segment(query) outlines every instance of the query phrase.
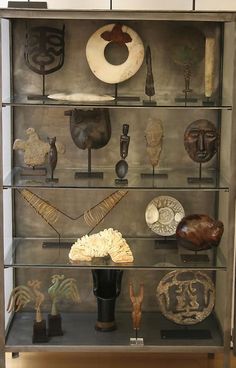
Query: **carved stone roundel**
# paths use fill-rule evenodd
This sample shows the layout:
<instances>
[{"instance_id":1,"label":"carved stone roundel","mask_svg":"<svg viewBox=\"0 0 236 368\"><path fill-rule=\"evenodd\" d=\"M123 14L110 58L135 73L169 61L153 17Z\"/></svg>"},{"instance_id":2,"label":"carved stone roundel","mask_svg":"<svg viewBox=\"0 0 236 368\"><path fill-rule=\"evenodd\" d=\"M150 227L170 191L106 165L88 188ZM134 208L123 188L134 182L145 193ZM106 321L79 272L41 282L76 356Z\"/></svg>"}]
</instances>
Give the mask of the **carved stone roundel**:
<instances>
[{"instance_id":1,"label":"carved stone roundel","mask_svg":"<svg viewBox=\"0 0 236 368\"><path fill-rule=\"evenodd\" d=\"M214 307L215 301L215 287L210 277L205 273L201 271L183 270L175 270L165 275L161 280L157 288L157 292L156 294L159 307L162 314L168 319L180 325L191 325L199 323L209 316Z\"/></svg>"},{"instance_id":2,"label":"carved stone roundel","mask_svg":"<svg viewBox=\"0 0 236 368\"><path fill-rule=\"evenodd\" d=\"M109 24L98 29L89 39L86 46L86 55L89 66L94 75L103 82L111 84L119 83L124 81L135 75L143 63L144 55L144 46L142 41L138 34L134 30L129 27L124 25L121 28L119 25ZM104 51L106 47L110 42L125 43L128 50L128 58L121 65L114 65L108 62L105 57Z\"/></svg>"},{"instance_id":3,"label":"carved stone roundel","mask_svg":"<svg viewBox=\"0 0 236 368\"><path fill-rule=\"evenodd\" d=\"M145 216L147 224L150 229L157 234L161 236L170 236L175 234L176 230L178 224L184 216L185 214L183 207L179 201L172 197L168 196L160 196L153 199L148 205L145 212Z\"/></svg>"}]
</instances>

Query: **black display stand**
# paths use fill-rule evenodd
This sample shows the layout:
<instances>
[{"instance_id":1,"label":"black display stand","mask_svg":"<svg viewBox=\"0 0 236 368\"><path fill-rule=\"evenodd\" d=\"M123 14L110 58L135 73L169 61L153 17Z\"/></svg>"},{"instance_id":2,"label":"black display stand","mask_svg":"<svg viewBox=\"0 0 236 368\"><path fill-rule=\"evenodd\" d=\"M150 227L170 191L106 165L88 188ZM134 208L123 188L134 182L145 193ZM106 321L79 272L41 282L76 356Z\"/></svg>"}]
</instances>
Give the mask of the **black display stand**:
<instances>
[{"instance_id":1,"label":"black display stand","mask_svg":"<svg viewBox=\"0 0 236 368\"><path fill-rule=\"evenodd\" d=\"M120 186L124 185L128 185L128 179L122 179L116 178L115 181L116 186L117 185L122 185Z\"/></svg>"},{"instance_id":2,"label":"black display stand","mask_svg":"<svg viewBox=\"0 0 236 368\"><path fill-rule=\"evenodd\" d=\"M203 183L208 184L209 184L213 182L213 178L209 177L202 177L202 163L199 163L199 176L197 177L188 177L187 180L189 184Z\"/></svg>"},{"instance_id":3,"label":"black display stand","mask_svg":"<svg viewBox=\"0 0 236 368\"><path fill-rule=\"evenodd\" d=\"M202 263L209 262L209 258L207 254L199 254L196 252L193 253L195 254L181 254L181 258L182 262L187 263Z\"/></svg>"},{"instance_id":4,"label":"black display stand","mask_svg":"<svg viewBox=\"0 0 236 368\"><path fill-rule=\"evenodd\" d=\"M175 237L161 237L163 238L153 240L155 241L155 249L158 250L177 250L178 248L177 242Z\"/></svg>"},{"instance_id":5,"label":"black display stand","mask_svg":"<svg viewBox=\"0 0 236 368\"><path fill-rule=\"evenodd\" d=\"M48 339L46 327L46 322L44 319L40 322L38 322L34 321L33 329L33 333L32 342L35 343L44 343L48 342Z\"/></svg>"},{"instance_id":6,"label":"black display stand","mask_svg":"<svg viewBox=\"0 0 236 368\"><path fill-rule=\"evenodd\" d=\"M193 97L188 97L187 94L185 98L185 96L181 97L177 97L175 98L175 102L180 103L185 103L186 106L188 102L189 103L195 103L199 100L198 99Z\"/></svg>"},{"instance_id":7,"label":"black display stand","mask_svg":"<svg viewBox=\"0 0 236 368\"><path fill-rule=\"evenodd\" d=\"M151 95L148 100L143 100L143 105L148 106L156 106L157 104L158 103L154 100L152 100Z\"/></svg>"},{"instance_id":8,"label":"black display stand","mask_svg":"<svg viewBox=\"0 0 236 368\"><path fill-rule=\"evenodd\" d=\"M133 346L143 346L144 344L144 339L142 337L138 337L138 331L140 330L136 329L135 330L135 335L134 339L132 336L130 339L130 345Z\"/></svg>"},{"instance_id":9,"label":"black display stand","mask_svg":"<svg viewBox=\"0 0 236 368\"><path fill-rule=\"evenodd\" d=\"M136 102L140 101L140 97L136 96L119 96L118 93L118 85L116 82L115 87L115 102L118 101L138 101Z\"/></svg>"},{"instance_id":10,"label":"black display stand","mask_svg":"<svg viewBox=\"0 0 236 368\"><path fill-rule=\"evenodd\" d=\"M47 169L43 167L38 167L32 168L22 167L20 172L20 176L24 176L28 177L35 176L46 176L47 174Z\"/></svg>"},{"instance_id":11,"label":"black display stand","mask_svg":"<svg viewBox=\"0 0 236 368\"><path fill-rule=\"evenodd\" d=\"M48 335L49 337L58 336L63 336L62 325L62 321L61 316L60 314L54 315L48 314Z\"/></svg>"},{"instance_id":12,"label":"black display stand","mask_svg":"<svg viewBox=\"0 0 236 368\"><path fill-rule=\"evenodd\" d=\"M166 173L161 173L155 172L155 167L152 168L152 173L141 173L141 178L150 178L148 179L153 178L153 179L158 178L166 179L168 178L168 174Z\"/></svg>"},{"instance_id":13,"label":"black display stand","mask_svg":"<svg viewBox=\"0 0 236 368\"><path fill-rule=\"evenodd\" d=\"M205 106L214 106L215 105L215 101L211 99L209 98L211 97L207 97L202 101L202 105Z\"/></svg>"},{"instance_id":14,"label":"black display stand","mask_svg":"<svg viewBox=\"0 0 236 368\"><path fill-rule=\"evenodd\" d=\"M51 177L49 177L44 180L48 183L58 183L59 179L57 178Z\"/></svg>"},{"instance_id":15,"label":"black display stand","mask_svg":"<svg viewBox=\"0 0 236 368\"><path fill-rule=\"evenodd\" d=\"M198 329L200 330L194 329L196 330L190 329L192 330L185 328L187 329L181 329L165 330L161 330L161 337L162 339L179 340L183 339L184 340L196 340L194 339L201 340L207 340L212 338L211 332L210 330L206 330Z\"/></svg>"},{"instance_id":16,"label":"black display stand","mask_svg":"<svg viewBox=\"0 0 236 368\"><path fill-rule=\"evenodd\" d=\"M58 241L60 242L43 242L42 244L42 248L55 248L62 249L60 248L70 249L72 245L72 243L68 242L62 242Z\"/></svg>"},{"instance_id":17,"label":"black display stand","mask_svg":"<svg viewBox=\"0 0 236 368\"><path fill-rule=\"evenodd\" d=\"M76 172L75 175L75 179L83 179L94 178L103 179L103 172L92 172L91 166L91 149L88 149L88 171L86 172Z\"/></svg>"}]
</instances>

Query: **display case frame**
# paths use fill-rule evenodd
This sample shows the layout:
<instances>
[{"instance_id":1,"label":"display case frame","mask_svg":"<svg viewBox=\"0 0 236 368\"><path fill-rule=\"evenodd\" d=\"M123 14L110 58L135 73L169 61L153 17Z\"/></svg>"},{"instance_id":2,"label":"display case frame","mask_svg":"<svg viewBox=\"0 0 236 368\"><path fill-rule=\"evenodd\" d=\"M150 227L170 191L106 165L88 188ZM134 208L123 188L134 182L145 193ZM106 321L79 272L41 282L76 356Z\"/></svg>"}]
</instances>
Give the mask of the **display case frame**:
<instances>
[{"instance_id":1,"label":"display case frame","mask_svg":"<svg viewBox=\"0 0 236 368\"><path fill-rule=\"evenodd\" d=\"M166 187L154 185L131 184L128 189L133 192L137 191L172 191L177 193L194 190L198 193L209 192L215 195L214 205L216 214L220 210L225 213L228 220L226 228L228 249L223 248L223 259L222 266L215 264L206 267L197 265L196 269L211 270L214 278L221 278L221 272L226 291L217 280L218 295L224 290L226 298L220 330L222 329L217 338L217 343L205 344L203 339L199 344L186 344L186 339L179 344L156 342L151 342L147 345L134 347L129 345L127 335L127 345L124 344L124 337L117 337L117 343L109 345L105 340L95 340L90 346L86 341L79 345L78 341L69 340L62 343L59 340L52 344L44 344L20 343L12 338L18 329L17 324L24 323L24 314L19 314L15 320L11 318L7 328L7 340L5 341L4 269L12 269L14 278L17 269L29 269L33 270L38 267L39 271L45 268L65 269L64 263L49 264L39 264L18 262L11 248L10 253L10 262L4 253L4 235L3 220L4 216L3 209L3 192L10 190L13 200L13 219L12 226L14 235L16 234L15 227L16 205L15 190L23 188L54 191L63 189L78 190L109 190L118 188L110 183L104 186L92 185L74 185L70 183L66 185L61 184L53 186L37 184L32 186L26 183L12 180L12 174L6 178L1 170L0 216L2 220L0 224L1 241L0 254L0 288L1 292L0 305L0 366L5 367L5 352L38 351L90 352L94 351L104 352L109 351L126 352L165 352L172 353L179 352L224 353L224 368L228 368L229 364L231 337L232 303L234 270L233 266L234 254L234 235L235 223L236 169L235 165L236 151L236 43L236 14L232 12L161 12L155 11L151 12L137 11L132 12L124 11L69 11L21 9L0 9L0 17L9 21L10 33L10 59L13 64L13 58L11 41L11 22L15 20L35 20L39 19L52 20L98 20L149 21L204 22L218 22L225 25L223 37L226 44L233 32L235 42L230 42L230 48L233 55L233 60L227 60L227 47L224 48L224 60L222 60L222 71L226 70L229 63L229 70L222 77L226 79L220 88L221 97L219 106L209 107L201 106L160 106L152 107L132 105L130 106L105 104L98 107L110 108L117 110L121 108L130 110L137 109L145 109L189 111L194 110L201 112L215 110L220 123L230 119L230 125L228 157L220 157L221 163L221 171L226 182L220 186L218 181L211 186L203 186L183 187L181 184L177 187L170 185ZM14 108L50 108L61 109L69 107L84 108L85 104L52 104L48 105L7 100L3 98L1 111L7 107L12 111L12 125L17 112ZM146 264L144 268L154 272L174 269L174 266L158 267ZM152 320L145 325L145 336L148 340L148 332L152 324ZM4 126L7 122L1 121L0 136L4 137ZM11 82L12 96L14 91L13 80L13 71L11 70ZM228 105L227 93L232 97L232 103ZM98 267L97 264L84 267L90 269ZM115 266L110 263L104 266L108 269ZM142 273L142 265L138 264L136 268ZM219 343L218 337L222 334L223 343ZM99 106L91 104L85 106L90 108ZM156 321L157 325L165 322L161 320ZM127 324L128 316L121 324ZM189 264L187 268L196 268ZM123 267L132 271L132 267ZM0 158L3 163L1 148ZM30 318L26 311L25 318ZM217 328L217 321L212 324ZM223 200L226 192L227 200ZM218 304L222 296L218 296ZM230 79L230 84L225 83ZM23 316L23 322L19 319ZM155 335L152 330L151 335Z\"/></svg>"}]
</instances>

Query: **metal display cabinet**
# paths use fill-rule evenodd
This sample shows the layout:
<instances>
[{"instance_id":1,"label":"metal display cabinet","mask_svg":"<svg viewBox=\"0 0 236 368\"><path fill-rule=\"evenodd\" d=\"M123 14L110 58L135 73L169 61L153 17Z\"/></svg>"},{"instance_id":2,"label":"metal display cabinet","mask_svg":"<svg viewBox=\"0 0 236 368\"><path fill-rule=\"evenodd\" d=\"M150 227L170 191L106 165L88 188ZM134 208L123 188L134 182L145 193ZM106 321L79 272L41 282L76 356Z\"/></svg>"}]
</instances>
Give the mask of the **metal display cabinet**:
<instances>
[{"instance_id":1,"label":"metal display cabinet","mask_svg":"<svg viewBox=\"0 0 236 368\"><path fill-rule=\"evenodd\" d=\"M1 303L0 344L0 364L3 368L5 352L43 351L78 352L108 351L125 352L196 352L210 354L224 352L224 368L229 367L229 356L231 337L231 309L232 293L235 207L235 153L236 141L235 106L236 102L235 51L235 14L230 12L173 12L73 11L25 9L1 9L2 27L2 76L3 81L1 137L4 150L1 195L1 230L2 238L0 252L1 258L0 277ZM143 104L146 73L145 61L135 76L118 86L118 94L136 96L141 100L127 100L98 104L81 104L26 99L28 95L40 93L42 85L42 77L31 71L24 61L24 50L27 28L40 25L60 28L65 24L65 62L60 70L46 77L46 93L65 92L85 92L114 94L115 88L98 80L90 71L85 56L86 43L92 33L105 24L119 22L126 24L137 31L146 46L151 46L157 105L149 106ZM41 247L44 241L57 241L55 233L27 203L18 192L26 188L73 217L86 210L119 188L114 182L115 176L114 166L119 159L119 140L123 122L130 125L130 140L128 183L125 189L128 193L117 207L113 209L96 230L112 227L120 231L129 243L134 255L134 264L118 265L107 259L100 259L82 266L69 263L67 247ZM182 261L180 249L167 238L162 246L158 246L160 239L147 227L144 215L147 204L157 195L171 195L182 203L186 214L203 213L222 220L224 224L224 234L218 247L206 251L209 261L187 263ZM62 273L77 279L82 303L76 305L63 301L60 306L65 334L46 343L32 344L32 329L33 311L32 306L12 315L7 314L5 305L12 287L24 284L29 280L38 279L42 282L42 288L45 293L54 273ZM156 297L156 288L160 281L169 271L183 269L200 270L210 276L216 287L216 300L214 308L209 317L196 325L182 326L169 321L159 312ZM183 89L183 73L170 59L172 37L178 27L186 26L200 29L205 36L211 34L216 40L214 94L215 104L211 106L201 105L204 94L204 59L193 69L191 83L198 102L185 104L175 102L175 98ZM103 148L92 153L92 165L104 173L103 179L74 180L75 169L86 168L87 154L73 145L69 132L69 119L64 112L74 108L88 109L100 108L109 109L112 131L110 142ZM24 161L20 151L12 151L13 141L17 138L25 139L25 132L28 127L33 127L43 139L54 136L66 145L66 154L59 156L56 175L59 179L59 183L45 183L45 177L31 179L22 177L19 170ZM217 155L203 167L203 174L213 177L212 183L189 184L187 178L198 174L198 165L191 161L184 149L183 137L186 127L196 119L207 119L213 122L221 133L220 143ZM116 313L117 331L106 333L95 331L96 313L96 300L93 294L91 269L122 269L124 273L120 295L117 300ZM164 131L163 149L159 169L168 173L168 178L150 179L141 177L140 173L151 168L147 160L144 134L148 118L162 119ZM144 339L144 346L130 346L130 339L133 335L128 287L130 279L136 286L144 282L143 316L140 334ZM59 226L63 240L72 244L75 239L89 231L82 223L62 221ZM176 331L177 336L164 338L162 331ZM44 316L49 310L50 300L46 297L43 309ZM4 276L6 282L12 279L12 285L4 287ZM7 85L9 89L9 97L5 94Z\"/></svg>"}]
</instances>

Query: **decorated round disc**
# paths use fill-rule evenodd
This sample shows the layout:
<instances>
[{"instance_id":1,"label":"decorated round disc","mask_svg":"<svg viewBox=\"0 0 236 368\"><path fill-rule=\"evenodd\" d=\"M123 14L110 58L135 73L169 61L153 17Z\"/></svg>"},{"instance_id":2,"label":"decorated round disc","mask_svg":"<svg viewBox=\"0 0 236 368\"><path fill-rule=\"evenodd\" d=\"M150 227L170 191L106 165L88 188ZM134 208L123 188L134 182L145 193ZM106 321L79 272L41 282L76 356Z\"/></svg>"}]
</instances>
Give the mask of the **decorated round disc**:
<instances>
[{"instance_id":1,"label":"decorated round disc","mask_svg":"<svg viewBox=\"0 0 236 368\"><path fill-rule=\"evenodd\" d=\"M156 294L161 313L168 319L180 325L192 325L200 322L210 315L214 307L215 299L215 287L210 277L205 273L201 271L183 270L176 271L173 271L165 275L160 282L157 288L157 292Z\"/></svg>"},{"instance_id":2,"label":"decorated round disc","mask_svg":"<svg viewBox=\"0 0 236 368\"><path fill-rule=\"evenodd\" d=\"M160 196L153 199L148 205L145 212L145 216L148 227L154 232L159 235L164 236L170 236L175 234L176 230L178 224L184 216L185 214L183 207L179 201L172 197L168 196Z\"/></svg>"},{"instance_id":3,"label":"decorated round disc","mask_svg":"<svg viewBox=\"0 0 236 368\"><path fill-rule=\"evenodd\" d=\"M144 46L142 40L135 31L126 25L114 24L107 24L96 31L88 40L86 48L86 56L90 69L97 78L106 83L113 84L122 82L135 75L143 63L144 55ZM126 47L128 51L128 56L125 61L118 65L114 65L107 60L105 56L105 49L110 44L115 44L119 47L120 46Z\"/></svg>"}]
</instances>

